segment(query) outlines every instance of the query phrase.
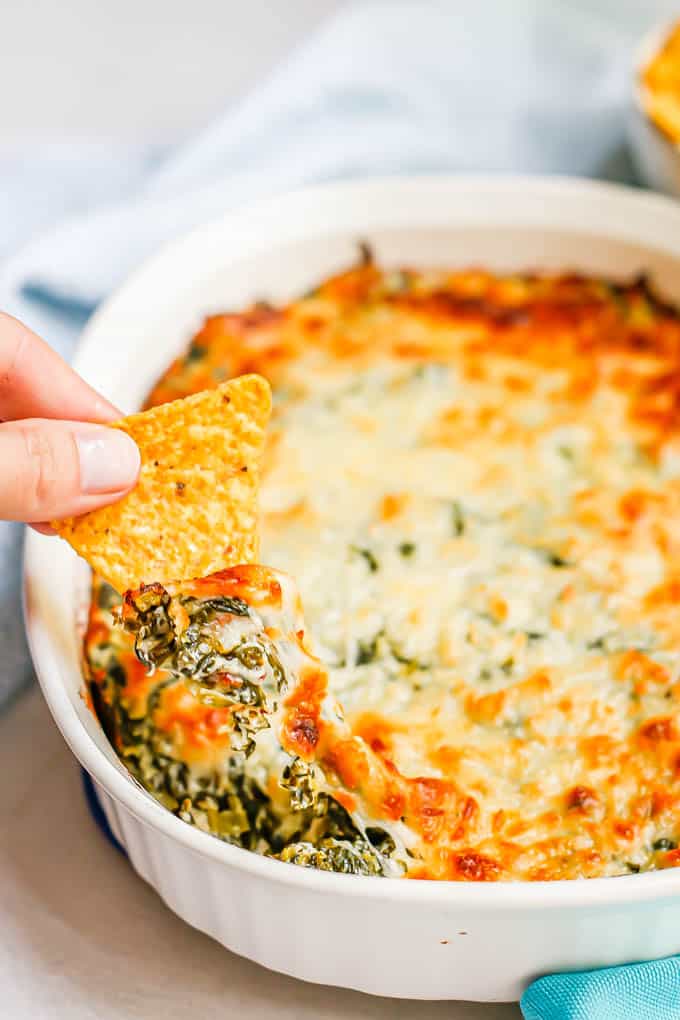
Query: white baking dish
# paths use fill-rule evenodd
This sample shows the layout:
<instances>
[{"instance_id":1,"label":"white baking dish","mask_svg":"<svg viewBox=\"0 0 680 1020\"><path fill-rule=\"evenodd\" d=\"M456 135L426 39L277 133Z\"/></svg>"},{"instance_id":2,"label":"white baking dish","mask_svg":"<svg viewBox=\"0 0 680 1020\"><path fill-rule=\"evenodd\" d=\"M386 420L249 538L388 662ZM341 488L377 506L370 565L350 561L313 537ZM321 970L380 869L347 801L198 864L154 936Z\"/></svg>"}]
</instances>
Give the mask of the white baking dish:
<instances>
[{"instance_id":1,"label":"white baking dish","mask_svg":"<svg viewBox=\"0 0 680 1020\"><path fill-rule=\"evenodd\" d=\"M498 1001L517 999L529 981L541 973L657 957L680 952L680 870L578 882L473 884L402 881L321 873L266 859L222 843L177 819L139 788L120 764L83 700L76 621L83 604L84 569L64 542L29 533L26 549L26 619L34 661L49 706L71 749L93 777L104 811L134 866L179 916L236 952L276 970L308 980L401 997ZM126 410L133 409L206 312L238 306L254 298L293 295L354 258L357 239L368 239L384 263L483 265L497 269L558 267L621 276L648 270L664 295L680 300L680 205L662 198L607 185L555 179L418 178L342 184L301 192L228 216L175 243L143 267L89 322L75 364L88 380Z\"/></svg>"}]
</instances>

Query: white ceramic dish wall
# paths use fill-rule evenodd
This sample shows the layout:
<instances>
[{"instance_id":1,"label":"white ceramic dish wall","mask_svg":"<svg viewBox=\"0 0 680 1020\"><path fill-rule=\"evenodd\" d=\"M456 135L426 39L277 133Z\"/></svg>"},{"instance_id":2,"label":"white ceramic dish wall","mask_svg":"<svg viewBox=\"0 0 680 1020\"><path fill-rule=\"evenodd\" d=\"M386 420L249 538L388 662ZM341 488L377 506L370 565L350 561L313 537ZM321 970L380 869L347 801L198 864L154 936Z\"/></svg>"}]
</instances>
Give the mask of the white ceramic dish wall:
<instances>
[{"instance_id":1,"label":"white ceramic dish wall","mask_svg":"<svg viewBox=\"0 0 680 1020\"><path fill-rule=\"evenodd\" d=\"M269 860L222 843L178 820L146 794L123 768L82 699L78 621L85 599L83 567L64 542L30 533L27 540L25 590L27 625L36 668L52 714L76 756L94 778L99 799L132 864L176 913L232 950L273 969L305 979L386 995L428 999L513 1000L537 974L662 956L680 951L680 870L581 882L472 884L399 881L321 873ZM680 206L661 198L606 185L554 179L419 178L342 184L295 194L224 218L172 245L146 265L95 316L86 329L75 364L85 377L126 411L137 407L152 383L208 312L239 307L257 297L284 298L305 291L318 279L354 260L358 239L369 240L382 263L415 265L482 266L500 270L563 268L624 278L645 269L665 295L680 300Z\"/></svg>"}]
</instances>

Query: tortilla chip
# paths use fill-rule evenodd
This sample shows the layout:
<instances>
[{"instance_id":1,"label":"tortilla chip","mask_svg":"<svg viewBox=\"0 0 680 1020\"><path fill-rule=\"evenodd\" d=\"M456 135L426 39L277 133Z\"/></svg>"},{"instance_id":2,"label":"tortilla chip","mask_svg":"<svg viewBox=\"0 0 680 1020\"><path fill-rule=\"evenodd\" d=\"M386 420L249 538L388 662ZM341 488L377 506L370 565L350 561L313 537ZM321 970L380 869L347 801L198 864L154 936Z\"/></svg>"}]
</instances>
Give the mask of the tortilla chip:
<instances>
[{"instance_id":1,"label":"tortilla chip","mask_svg":"<svg viewBox=\"0 0 680 1020\"><path fill-rule=\"evenodd\" d=\"M212 389L136 414L112 425L130 434L140 449L142 465L138 485L118 502L75 518L51 522L56 531L106 580L121 593L142 583L195 578L238 564L256 562L258 555L258 510L259 464L272 402L269 384L261 376L251 375L236 378Z\"/></svg>"}]
</instances>

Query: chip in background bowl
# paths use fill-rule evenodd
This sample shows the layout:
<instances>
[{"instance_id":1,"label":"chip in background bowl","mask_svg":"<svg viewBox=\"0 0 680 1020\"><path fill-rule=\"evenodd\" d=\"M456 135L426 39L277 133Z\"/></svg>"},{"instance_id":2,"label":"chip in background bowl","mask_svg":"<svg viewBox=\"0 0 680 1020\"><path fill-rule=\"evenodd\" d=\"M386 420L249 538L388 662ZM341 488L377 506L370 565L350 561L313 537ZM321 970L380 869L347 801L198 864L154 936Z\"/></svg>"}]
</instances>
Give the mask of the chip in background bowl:
<instances>
[{"instance_id":1,"label":"chip in background bowl","mask_svg":"<svg viewBox=\"0 0 680 1020\"><path fill-rule=\"evenodd\" d=\"M670 22L655 26L643 39L637 51L633 69L632 95L628 125L628 135L633 158L642 181L649 186L672 196L680 197L680 17Z\"/></svg>"}]
</instances>

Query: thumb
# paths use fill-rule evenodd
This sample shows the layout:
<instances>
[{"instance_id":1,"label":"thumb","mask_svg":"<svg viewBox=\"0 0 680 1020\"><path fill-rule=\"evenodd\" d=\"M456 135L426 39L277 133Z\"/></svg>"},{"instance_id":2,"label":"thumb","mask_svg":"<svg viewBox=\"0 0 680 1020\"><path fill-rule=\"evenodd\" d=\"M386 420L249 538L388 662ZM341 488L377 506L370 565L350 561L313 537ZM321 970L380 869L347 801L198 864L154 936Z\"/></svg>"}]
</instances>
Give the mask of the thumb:
<instances>
[{"instance_id":1,"label":"thumb","mask_svg":"<svg viewBox=\"0 0 680 1020\"><path fill-rule=\"evenodd\" d=\"M39 522L81 514L119 499L135 485L140 468L140 456L137 446L127 434L119 430L88 423L35 419L0 424L0 519Z\"/></svg>"}]
</instances>

